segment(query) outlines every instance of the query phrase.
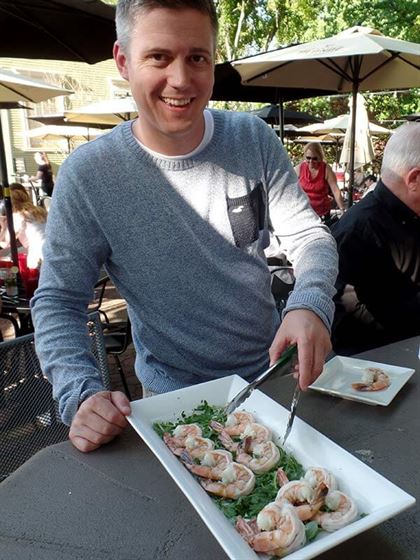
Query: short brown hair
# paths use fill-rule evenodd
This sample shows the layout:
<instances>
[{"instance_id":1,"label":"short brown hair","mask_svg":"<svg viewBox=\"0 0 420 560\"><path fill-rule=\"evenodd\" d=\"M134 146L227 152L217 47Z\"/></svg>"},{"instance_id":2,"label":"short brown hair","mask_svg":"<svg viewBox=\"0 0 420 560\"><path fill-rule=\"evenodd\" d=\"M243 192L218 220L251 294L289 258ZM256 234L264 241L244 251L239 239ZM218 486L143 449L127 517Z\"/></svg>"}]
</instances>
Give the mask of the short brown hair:
<instances>
[{"instance_id":1,"label":"short brown hair","mask_svg":"<svg viewBox=\"0 0 420 560\"><path fill-rule=\"evenodd\" d=\"M119 0L116 9L116 28L118 41L123 49L127 50L130 38L132 27L141 11L147 12L157 8L162 8L178 10L189 8L194 9L209 16L214 33L215 43L215 47L217 41L218 25L217 15L213 0Z\"/></svg>"}]
</instances>

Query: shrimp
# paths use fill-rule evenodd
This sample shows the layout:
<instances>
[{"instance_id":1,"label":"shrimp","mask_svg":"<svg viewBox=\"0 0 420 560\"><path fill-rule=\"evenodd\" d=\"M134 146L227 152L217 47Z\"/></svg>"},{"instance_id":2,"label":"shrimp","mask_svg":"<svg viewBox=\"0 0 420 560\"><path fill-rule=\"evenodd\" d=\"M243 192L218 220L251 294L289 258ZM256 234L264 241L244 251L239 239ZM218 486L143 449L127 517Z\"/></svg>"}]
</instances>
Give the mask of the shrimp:
<instances>
[{"instance_id":1,"label":"shrimp","mask_svg":"<svg viewBox=\"0 0 420 560\"><path fill-rule=\"evenodd\" d=\"M237 523L237 529L255 551L260 552L265 552L279 556L283 556L303 546L306 542L305 529L304 525L297 515L293 507L285 501L277 503L270 503L261 510L256 519L256 528L254 523L241 520Z\"/></svg>"},{"instance_id":2,"label":"shrimp","mask_svg":"<svg viewBox=\"0 0 420 560\"><path fill-rule=\"evenodd\" d=\"M270 430L267 427L257 423L250 423L245 426L244 430L238 434L241 441L247 439L248 449L252 449L249 446L268 441L272 439L272 435ZM241 442L235 442L227 431L224 428L219 434L219 440L225 448L232 452L237 452Z\"/></svg>"},{"instance_id":3,"label":"shrimp","mask_svg":"<svg viewBox=\"0 0 420 560\"><path fill-rule=\"evenodd\" d=\"M253 491L255 484L255 475L249 468L244 465L232 462L223 470L220 477L217 481L213 481L205 479L200 481L201 484L206 491L221 497L229 499L237 499L242 496L248 495Z\"/></svg>"},{"instance_id":4,"label":"shrimp","mask_svg":"<svg viewBox=\"0 0 420 560\"><path fill-rule=\"evenodd\" d=\"M376 368L371 367L366 369L363 375L362 382L360 383L352 383L352 388L359 391L371 392L372 391L378 391L386 389L390 386L391 382L389 377L382 369Z\"/></svg>"},{"instance_id":5,"label":"shrimp","mask_svg":"<svg viewBox=\"0 0 420 560\"><path fill-rule=\"evenodd\" d=\"M251 444L251 454L248 453L244 440L243 445L238 446L236 461L249 467L254 473L259 474L266 472L273 468L280 459L280 453L278 447L271 441L267 441L260 443Z\"/></svg>"},{"instance_id":6,"label":"shrimp","mask_svg":"<svg viewBox=\"0 0 420 560\"><path fill-rule=\"evenodd\" d=\"M285 501L294 506L297 514L302 521L306 521L313 518L324 504L324 497L327 491L326 487L322 482L316 490L311 486L307 480L301 479L287 482L281 487L276 496L275 503Z\"/></svg>"},{"instance_id":7,"label":"shrimp","mask_svg":"<svg viewBox=\"0 0 420 560\"><path fill-rule=\"evenodd\" d=\"M332 532L341 528L355 520L358 515L358 510L354 501L347 495L337 490L328 492L325 501L325 505L332 511L328 512L318 512L315 517L316 520L325 531Z\"/></svg>"},{"instance_id":8,"label":"shrimp","mask_svg":"<svg viewBox=\"0 0 420 560\"><path fill-rule=\"evenodd\" d=\"M245 411L237 411L228 415L226 422L224 426L220 423L215 421L210 422L210 426L219 433L223 431L231 436L237 436L241 434L244 430L247 424L254 422L254 417L252 414Z\"/></svg>"},{"instance_id":9,"label":"shrimp","mask_svg":"<svg viewBox=\"0 0 420 560\"><path fill-rule=\"evenodd\" d=\"M338 485L336 480L334 476L331 472L326 469L319 467L311 467L305 472L304 479L308 481L311 486L316 490L323 484L330 491L334 491L338 489Z\"/></svg>"},{"instance_id":10,"label":"shrimp","mask_svg":"<svg viewBox=\"0 0 420 560\"><path fill-rule=\"evenodd\" d=\"M187 452L182 454L181 457L187 469L191 471L192 473L201 477L213 480L220 480L223 472L229 464L233 462L232 456L230 452L226 450L221 450L217 449L206 452L198 465L194 463L191 456Z\"/></svg>"},{"instance_id":11,"label":"shrimp","mask_svg":"<svg viewBox=\"0 0 420 560\"><path fill-rule=\"evenodd\" d=\"M185 441L185 449L193 458L200 459L204 456L206 452L214 449L214 442L210 439L199 436L188 436Z\"/></svg>"},{"instance_id":12,"label":"shrimp","mask_svg":"<svg viewBox=\"0 0 420 560\"><path fill-rule=\"evenodd\" d=\"M198 437L202 435L202 431L199 425L195 424L180 424L173 430L173 434L166 432L163 435L163 439L166 444L171 450L175 455L181 455L185 449L186 445L186 441L188 437Z\"/></svg>"}]
</instances>

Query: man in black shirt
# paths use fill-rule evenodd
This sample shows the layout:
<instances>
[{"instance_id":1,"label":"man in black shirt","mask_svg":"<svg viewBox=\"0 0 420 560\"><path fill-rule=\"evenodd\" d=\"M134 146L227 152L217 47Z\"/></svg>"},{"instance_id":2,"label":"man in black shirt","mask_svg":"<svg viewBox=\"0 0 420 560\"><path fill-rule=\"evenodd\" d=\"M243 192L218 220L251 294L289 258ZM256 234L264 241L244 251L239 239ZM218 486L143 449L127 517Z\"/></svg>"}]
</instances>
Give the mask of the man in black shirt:
<instances>
[{"instance_id":1,"label":"man in black shirt","mask_svg":"<svg viewBox=\"0 0 420 560\"><path fill-rule=\"evenodd\" d=\"M339 257L339 273L337 281L336 311L333 329L333 347L336 353L347 355L420 334L420 123L410 122L399 128L390 138L384 152L381 174L381 179L374 190L348 211L331 230L337 242Z\"/></svg>"}]
</instances>

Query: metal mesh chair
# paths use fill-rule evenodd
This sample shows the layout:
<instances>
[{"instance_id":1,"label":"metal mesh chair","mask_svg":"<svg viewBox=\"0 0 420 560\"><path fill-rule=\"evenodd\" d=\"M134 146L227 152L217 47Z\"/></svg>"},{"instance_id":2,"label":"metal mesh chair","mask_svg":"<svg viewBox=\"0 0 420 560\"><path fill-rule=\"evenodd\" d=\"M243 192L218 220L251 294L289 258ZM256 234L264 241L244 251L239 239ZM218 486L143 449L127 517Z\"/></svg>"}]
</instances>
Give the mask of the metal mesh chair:
<instances>
[{"instance_id":1,"label":"metal mesh chair","mask_svg":"<svg viewBox=\"0 0 420 560\"><path fill-rule=\"evenodd\" d=\"M56 401L52 398L52 387L42 372L34 347L34 335L31 334L0 343L0 482L40 449L67 439L69 430L60 420ZM110 389L110 378L101 325L98 313L89 315L88 328L93 351L106 389Z\"/></svg>"}]
</instances>

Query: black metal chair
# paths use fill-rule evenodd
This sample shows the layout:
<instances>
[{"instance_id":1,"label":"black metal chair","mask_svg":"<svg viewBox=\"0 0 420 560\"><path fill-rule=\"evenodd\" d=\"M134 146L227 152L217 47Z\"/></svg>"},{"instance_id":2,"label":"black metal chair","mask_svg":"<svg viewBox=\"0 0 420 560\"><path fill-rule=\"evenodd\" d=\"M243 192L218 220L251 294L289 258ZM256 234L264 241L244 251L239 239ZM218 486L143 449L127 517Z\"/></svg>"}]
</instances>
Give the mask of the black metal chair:
<instances>
[{"instance_id":1,"label":"black metal chair","mask_svg":"<svg viewBox=\"0 0 420 560\"><path fill-rule=\"evenodd\" d=\"M127 349L132 342L131 324L127 315L127 321L122 321L108 322L102 323L103 335L106 353L114 358L119 376L120 376L124 391L129 399L132 400L131 394L128 385L120 357Z\"/></svg>"},{"instance_id":2,"label":"black metal chair","mask_svg":"<svg viewBox=\"0 0 420 560\"><path fill-rule=\"evenodd\" d=\"M0 482L40 449L67 439L69 430L60 420L56 401L52 398L52 386L43 374L35 350L33 333L0 343ZM88 328L92 351L96 359L105 388L109 390L111 386L106 352L98 313L89 315Z\"/></svg>"},{"instance_id":3,"label":"black metal chair","mask_svg":"<svg viewBox=\"0 0 420 560\"><path fill-rule=\"evenodd\" d=\"M106 288L110 278L106 275L101 278L97 282L94 287L94 296L93 300L89 303L89 312L92 313L96 311L103 317L106 322L109 322L109 318L105 311L101 308L102 306Z\"/></svg>"},{"instance_id":4,"label":"black metal chair","mask_svg":"<svg viewBox=\"0 0 420 560\"><path fill-rule=\"evenodd\" d=\"M280 315L285 307L290 293L294 289L295 279L292 266L269 266L271 277L271 289L276 305L278 311Z\"/></svg>"}]
</instances>

